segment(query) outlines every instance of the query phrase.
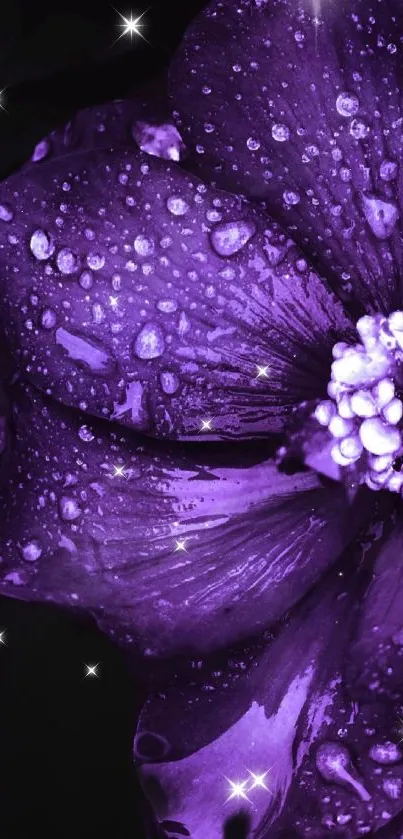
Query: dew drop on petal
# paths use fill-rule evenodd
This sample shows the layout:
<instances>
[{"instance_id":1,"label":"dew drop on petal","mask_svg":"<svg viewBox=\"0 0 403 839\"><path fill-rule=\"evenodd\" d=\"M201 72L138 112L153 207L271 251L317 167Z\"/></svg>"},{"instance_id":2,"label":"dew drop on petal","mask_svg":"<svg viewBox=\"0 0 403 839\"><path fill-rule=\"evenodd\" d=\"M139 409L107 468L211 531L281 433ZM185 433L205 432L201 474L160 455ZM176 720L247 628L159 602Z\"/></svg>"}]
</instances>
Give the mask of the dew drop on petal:
<instances>
[{"instance_id":1,"label":"dew drop on petal","mask_svg":"<svg viewBox=\"0 0 403 839\"><path fill-rule=\"evenodd\" d=\"M42 327L46 329L50 329L54 328L56 324L57 318L55 311L49 308L43 310L41 317L41 323Z\"/></svg>"},{"instance_id":2,"label":"dew drop on petal","mask_svg":"<svg viewBox=\"0 0 403 839\"><path fill-rule=\"evenodd\" d=\"M348 117L352 117L358 112L359 108L359 101L356 95L348 92L343 92L338 95L336 102L336 107L337 111L341 116Z\"/></svg>"},{"instance_id":3,"label":"dew drop on petal","mask_svg":"<svg viewBox=\"0 0 403 839\"><path fill-rule=\"evenodd\" d=\"M226 257L233 255L246 245L256 232L256 225L252 222L244 221L220 222L210 234L210 239L212 247L219 256Z\"/></svg>"},{"instance_id":4,"label":"dew drop on petal","mask_svg":"<svg viewBox=\"0 0 403 839\"><path fill-rule=\"evenodd\" d=\"M157 324L148 321L143 327L134 342L134 352L140 359L153 359L162 355L165 348L165 340L162 328Z\"/></svg>"},{"instance_id":5,"label":"dew drop on petal","mask_svg":"<svg viewBox=\"0 0 403 839\"><path fill-rule=\"evenodd\" d=\"M375 455L393 454L401 448L401 436L399 430L390 426L385 425L378 416L363 420L359 430L360 439L367 451Z\"/></svg>"},{"instance_id":6,"label":"dew drop on petal","mask_svg":"<svg viewBox=\"0 0 403 839\"><path fill-rule=\"evenodd\" d=\"M397 177L398 167L395 162L387 160L383 160L380 166L379 174L381 179L388 182L393 180Z\"/></svg>"},{"instance_id":7,"label":"dew drop on petal","mask_svg":"<svg viewBox=\"0 0 403 839\"><path fill-rule=\"evenodd\" d=\"M379 239L384 240L390 237L393 233L397 221L399 217L399 213L398 209L394 204L385 201L373 195L362 195L361 201L365 217L375 236Z\"/></svg>"},{"instance_id":8,"label":"dew drop on petal","mask_svg":"<svg viewBox=\"0 0 403 839\"><path fill-rule=\"evenodd\" d=\"M383 783L383 789L388 798L392 800L398 800L402 793L402 781L400 777L391 777L385 779Z\"/></svg>"},{"instance_id":9,"label":"dew drop on petal","mask_svg":"<svg viewBox=\"0 0 403 839\"><path fill-rule=\"evenodd\" d=\"M275 123L272 127L271 133L274 140L278 142L286 142L290 136L290 131L287 125L279 123Z\"/></svg>"},{"instance_id":10,"label":"dew drop on petal","mask_svg":"<svg viewBox=\"0 0 403 839\"><path fill-rule=\"evenodd\" d=\"M62 248L58 253L56 259L57 266L61 273L68 275L72 274L77 270L78 266L78 261L76 257L71 250L67 248Z\"/></svg>"},{"instance_id":11,"label":"dew drop on petal","mask_svg":"<svg viewBox=\"0 0 403 839\"><path fill-rule=\"evenodd\" d=\"M90 442L94 439L94 435L87 425L81 425L78 431L78 434L81 440L85 442Z\"/></svg>"},{"instance_id":12,"label":"dew drop on petal","mask_svg":"<svg viewBox=\"0 0 403 839\"><path fill-rule=\"evenodd\" d=\"M101 269L105 264L105 257L98 253L90 252L87 257L87 264L90 269L96 271Z\"/></svg>"},{"instance_id":13,"label":"dew drop on petal","mask_svg":"<svg viewBox=\"0 0 403 839\"><path fill-rule=\"evenodd\" d=\"M134 249L138 255L147 257L151 255L154 251L154 245L153 241L149 238L143 235L138 235L134 241Z\"/></svg>"},{"instance_id":14,"label":"dew drop on petal","mask_svg":"<svg viewBox=\"0 0 403 839\"><path fill-rule=\"evenodd\" d=\"M160 380L162 389L165 393L169 395L174 394L177 390L179 386L179 380L175 374L169 371L162 371L160 376Z\"/></svg>"},{"instance_id":15,"label":"dew drop on petal","mask_svg":"<svg viewBox=\"0 0 403 839\"><path fill-rule=\"evenodd\" d=\"M358 140L365 139L368 135L370 130L368 125L360 119L356 118L357 119L353 119L350 125L350 133L353 138Z\"/></svg>"},{"instance_id":16,"label":"dew drop on petal","mask_svg":"<svg viewBox=\"0 0 403 839\"><path fill-rule=\"evenodd\" d=\"M8 205L4 204L0 204L0 220L5 222L9 222L13 219L14 215L13 211L11 209Z\"/></svg>"},{"instance_id":17,"label":"dew drop on petal","mask_svg":"<svg viewBox=\"0 0 403 839\"><path fill-rule=\"evenodd\" d=\"M79 284L82 288L86 290L90 290L92 288L93 284L93 279L92 275L90 271L85 271L80 275L79 280Z\"/></svg>"},{"instance_id":18,"label":"dew drop on petal","mask_svg":"<svg viewBox=\"0 0 403 839\"><path fill-rule=\"evenodd\" d=\"M390 765L401 761L403 757L402 752L398 745L390 741L386 741L383 743L373 745L369 751L369 757L375 762L382 765Z\"/></svg>"},{"instance_id":19,"label":"dew drop on petal","mask_svg":"<svg viewBox=\"0 0 403 839\"><path fill-rule=\"evenodd\" d=\"M171 299L162 299L157 302L157 307L159 311L166 313L171 313L177 311L178 307L178 301Z\"/></svg>"},{"instance_id":20,"label":"dew drop on petal","mask_svg":"<svg viewBox=\"0 0 403 839\"><path fill-rule=\"evenodd\" d=\"M37 162L45 158L49 154L50 148L50 144L49 140L45 138L45 139L41 141L36 145L31 158L32 162Z\"/></svg>"},{"instance_id":21,"label":"dew drop on petal","mask_svg":"<svg viewBox=\"0 0 403 839\"><path fill-rule=\"evenodd\" d=\"M34 562L38 560L41 556L43 551L41 544L38 540L32 540L21 546L21 551L22 557L25 561L30 562Z\"/></svg>"},{"instance_id":22,"label":"dew drop on petal","mask_svg":"<svg viewBox=\"0 0 403 839\"><path fill-rule=\"evenodd\" d=\"M256 139L250 136L247 140L247 146L249 150L254 151L258 150L260 147L260 142Z\"/></svg>"},{"instance_id":23,"label":"dew drop on petal","mask_svg":"<svg viewBox=\"0 0 403 839\"><path fill-rule=\"evenodd\" d=\"M62 496L59 502L59 510L61 518L65 521L73 521L79 517L81 513L80 509L75 499L67 496Z\"/></svg>"},{"instance_id":24,"label":"dew drop on petal","mask_svg":"<svg viewBox=\"0 0 403 839\"><path fill-rule=\"evenodd\" d=\"M41 229L36 229L32 235L30 241L30 248L35 258L42 261L50 258L56 249L52 237L43 230Z\"/></svg>"},{"instance_id":25,"label":"dew drop on petal","mask_svg":"<svg viewBox=\"0 0 403 839\"><path fill-rule=\"evenodd\" d=\"M176 216L180 216L184 215L188 211L189 207L188 203L184 199L179 196L170 196L167 200L167 208L172 214Z\"/></svg>"},{"instance_id":26,"label":"dew drop on petal","mask_svg":"<svg viewBox=\"0 0 403 839\"><path fill-rule=\"evenodd\" d=\"M284 202L289 206L294 206L298 204L300 200L300 195L297 193L293 191L284 191L283 196Z\"/></svg>"}]
</instances>

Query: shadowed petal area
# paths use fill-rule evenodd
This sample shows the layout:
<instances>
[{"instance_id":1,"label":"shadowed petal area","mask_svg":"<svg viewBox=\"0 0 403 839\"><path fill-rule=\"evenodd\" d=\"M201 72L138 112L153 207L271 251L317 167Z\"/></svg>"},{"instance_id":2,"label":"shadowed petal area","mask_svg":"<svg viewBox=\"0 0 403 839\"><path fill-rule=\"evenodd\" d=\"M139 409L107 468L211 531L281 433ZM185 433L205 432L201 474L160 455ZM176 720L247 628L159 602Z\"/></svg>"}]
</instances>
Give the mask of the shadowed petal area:
<instances>
[{"instance_id":1,"label":"shadowed petal area","mask_svg":"<svg viewBox=\"0 0 403 839\"><path fill-rule=\"evenodd\" d=\"M352 336L351 326L340 305L279 228L253 207L226 193L209 188L177 167L131 149L78 153L30 166L0 185L0 286L3 294L1 318L9 345L20 368L37 387L61 402L152 435L185 438L250 437L281 429L295 403L325 394L331 359L330 349L335 340Z\"/></svg>"},{"instance_id":2,"label":"shadowed petal area","mask_svg":"<svg viewBox=\"0 0 403 839\"><path fill-rule=\"evenodd\" d=\"M310 256L317 270L328 278L343 298L360 309L390 310L401 305L402 287L399 267L402 263L401 127L403 116L401 89L403 6L395 0L380 3L363 0L324 0L315 4L308 0L241 0L236 4L229 0L216 0L208 5L188 30L171 67L171 93L180 130L193 149L193 168L207 180L266 203L270 213L286 227Z\"/></svg>"},{"instance_id":3,"label":"shadowed petal area","mask_svg":"<svg viewBox=\"0 0 403 839\"><path fill-rule=\"evenodd\" d=\"M365 490L349 508L341 485L323 486L313 472L282 476L264 455L249 459L246 453L234 462L234 454L206 448L141 442L123 429L111 429L107 423L90 426L85 416L44 401L26 388L15 407L15 437L4 464L1 509L2 581L9 594L28 591L31 598L50 599L92 609L101 626L153 658L180 650L185 653L222 647L263 629L276 620L310 589L370 515L371 507Z\"/></svg>"},{"instance_id":4,"label":"shadowed petal area","mask_svg":"<svg viewBox=\"0 0 403 839\"><path fill-rule=\"evenodd\" d=\"M148 700L141 716L134 749L144 787L160 819L176 819L188 829L193 839L220 839L221 824L228 815L243 806L250 815L256 839L302 839L308 835L320 839L329 834L349 839L370 834L392 820L402 808L402 758L396 745L382 751L382 745L395 737L392 707L378 694L368 705L352 702L343 680L344 661L360 615L360 605L380 548L373 536L363 544L353 544L336 566L294 611L287 626L277 628L277 637L238 653L192 662L193 669L176 675ZM231 796L235 784L243 785L241 794Z\"/></svg>"}]
</instances>

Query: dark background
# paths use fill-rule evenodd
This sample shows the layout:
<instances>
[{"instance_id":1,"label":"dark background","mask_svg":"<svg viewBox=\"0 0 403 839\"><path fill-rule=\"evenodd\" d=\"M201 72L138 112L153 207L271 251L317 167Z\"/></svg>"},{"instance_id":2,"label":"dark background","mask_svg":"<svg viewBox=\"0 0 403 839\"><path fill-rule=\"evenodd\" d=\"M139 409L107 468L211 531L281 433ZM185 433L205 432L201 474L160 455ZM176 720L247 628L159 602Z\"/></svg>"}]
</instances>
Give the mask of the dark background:
<instances>
[{"instance_id":1,"label":"dark background","mask_svg":"<svg viewBox=\"0 0 403 839\"><path fill-rule=\"evenodd\" d=\"M120 650L97 630L95 623L84 615L73 616L58 608L0 598L0 629L4 629L6 644L0 647L0 839L47 837L54 839L96 837L141 839L146 834L139 813L145 811L131 759L134 726L141 702L140 676L131 673ZM139 38L124 37L113 45L121 30L116 25L122 22L112 5L102 1L9 0L1 4L0 27L0 90L5 88L2 100L7 112L0 110L0 179L28 160L35 144L57 125L62 125L78 108L130 95L137 84L163 73L188 23L205 2L150 2L142 30L150 45ZM121 7L117 0L116 9L125 15L140 15L148 6ZM85 663L100 663L99 678L85 677Z\"/></svg>"}]
</instances>

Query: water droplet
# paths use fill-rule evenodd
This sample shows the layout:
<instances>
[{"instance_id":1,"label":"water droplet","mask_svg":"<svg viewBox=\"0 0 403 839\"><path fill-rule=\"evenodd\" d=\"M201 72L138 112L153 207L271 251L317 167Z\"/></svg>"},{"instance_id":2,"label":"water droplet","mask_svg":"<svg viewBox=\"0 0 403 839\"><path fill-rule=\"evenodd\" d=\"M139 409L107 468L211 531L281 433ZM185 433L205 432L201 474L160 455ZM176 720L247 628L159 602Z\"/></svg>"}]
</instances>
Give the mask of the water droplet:
<instances>
[{"instance_id":1,"label":"water droplet","mask_svg":"<svg viewBox=\"0 0 403 839\"><path fill-rule=\"evenodd\" d=\"M32 540L22 546L21 549L22 558L28 562L34 562L38 560L42 554L43 550L41 545L38 540Z\"/></svg>"},{"instance_id":2,"label":"water droplet","mask_svg":"<svg viewBox=\"0 0 403 839\"><path fill-rule=\"evenodd\" d=\"M78 261L76 257L71 250L67 248L63 248L57 255L56 260L57 266L62 274L69 275L73 273L77 270L78 266Z\"/></svg>"},{"instance_id":3,"label":"water droplet","mask_svg":"<svg viewBox=\"0 0 403 839\"><path fill-rule=\"evenodd\" d=\"M401 796L402 790L402 779L399 777L391 777L384 780L383 785L383 789L388 798L393 800L397 800Z\"/></svg>"},{"instance_id":4,"label":"water droplet","mask_svg":"<svg viewBox=\"0 0 403 839\"><path fill-rule=\"evenodd\" d=\"M103 308L101 304L99 303L95 303L92 307L92 318L93 322L97 324L102 323L105 318L105 313Z\"/></svg>"},{"instance_id":5,"label":"water droplet","mask_svg":"<svg viewBox=\"0 0 403 839\"><path fill-rule=\"evenodd\" d=\"M358 97L354 94L347 92L343 92L338 95L336 102L336 108L338 112L341 116L347 117L351 117L355 115L359 109L359 102Z\"/></svg>"},{"instance_id":6,"label":"water droplet","mask_svg":"<svg viewBox=\"0 0 403 839\"><path fill-rule=\"evenodd\" d=\"M90 271L85 271L80 275L79 280L79 284L82 288L86 290L90 290L92 288L93 284L93 279L92 275Z\"/></svg>"},{"instance_id":7,"label":"water droplet","mask_svg":"<svg viewBox=\"0 0 403 839\"><path fill-rule=\"evenodd\" d=\"M316 755L316 765L319 772L326 781L335 783L347 788L353 788L362 801L368 801L372 798L368 792L359 781L348 750L345 746L338 743L329 741L321 744L318 749Z\"/></svg>"},{"instance_id":8,"label":"water droplet","mask_svg":"<svg viewBox=\"0 0 403 839\"><path fill-rule=\"evenodd\" d=\"M95 271L100 270L105 264L105 258L102 254L90 252L87 257L87 264L89 268Z\"/></svg>"},{"instance_id":9,"label":"water droplet","mask_svg":"<svg viewBox=\"0 0 403 839\"><path fill-rule=\"evenodd\" d=\"M210 234L210 240L213 248L219 256L226 257L233 255L243 248L256 232L256 226L253 222L243 221L231 221L219 223Z\"/></svg>"},{"instance_id":10,"label":"water droplet","mask_svg":"<svg viewBox=\"0 0 403 839\"><path fill-rule=\"evenodd\" d=\"M36 229L32 235L30 241L30 249L34 256L39 260L45 260L51 257L55 250L53 238L42 229Z\"/></svg>"},{"instance_id":11,"label":"water droplet","mask_svg":"<svg viewBox=\"0 0 403 839\"><path fill-rule=\"evenodd\" d=\"M271 131L273 139L279 142L284 142L288 140L290 136L290 131L288 127L284 124L274 124Z\"/></svg>"},{"instance_id":12,"label":"water droplet","mask_svg":"<svg viewBox=\"0 0 403 839\"><path fill-rule=\"evenodd\" d=\"M247 146L249 150L254 151L258 150L260 147L260 142L256 139L250 136L247 140Z\"/></svg>"},{"instance_id":13,"label":"water droplet","mask_svg":"<svg viewBox=\"0 0 403 839\"><path fill-rule=\"evenodd\" d=\"M149 322L143 326L134 343L134 351L137 356L142 359L153 359L162 355L165 348L165 340L162 328L157 324Z\"/></svg>"},{"instance_id":14,"label":"water droplet","mask_svg":"<svg viewBox=\"0 0 403 839\"><path fill-rule=\"evenodd\" d=\"M55 311L49 308L43 310L41 317L41 324L43 328L48 329L52 329L56 325L57 317Z\"/></svg>"},{"instance_id":15,"label":"water droplet","mask_svg":"<svg viewBox=\"0 0 403 839\"><path fill-rule=\"evenodd\" d=\"M285 191L283 194L283 198L286 204L290 206L293 206L299 203L300 199L300 195L298 193L291 191Z\"/></svg>"},{"instance_id":16,"label":"water droplet","mask_svg":"<svg viewBox=\"0 0 403 839\"><path fill-rule=\"evenodd\" d=\"M176 375L169 371L162 371L160 375L160 380L162 388L165 393L170 395L176 392L179 386L179 381Z\"/></svg>"},{"instance_id":17,"label":"water droplet","mask_svg":"<svg viewBox=\"0 0 403 839\"><path fill-rule=\"evenodd\" d=\"M134 249L138 255L146 257L151 255L154 251L154 245L153 241L149 238L143 235L138 235L134 241Z\"/></svg>"},{"instance_id":18,"label":"water droplet","mask_svg":"<svg viewBox=\"0 0 403 839\"><path fill-rule=\"evenodd\" d=\"M379 239L384 240L392 235L397 221L399 217L399 212L397 207L393 204L380 199L372 195L362 195L361 200L365 217L375 236Z\"/></svg>"},{"instance_id":19,"label":"water droplet","mask_svg":"<svg viewBox=\"0 0 403 839\"><path fill-rule=\"evenodd\" d=\"M45 139L41 141L36 145L31 158L32 162L37 162L45 158L49 154L50 148L50 144L49 140L45 138Z\"/></svg>"},{"instance_id":20,"label":"water droplet","mask_svg":"<svg viewBox=\"0 0 403 839\"><path fill-rule=\"evenodd\" d=\"M167 208L172 214L176 216L180 216L184 215L188 211L189 207L188 203L182 198L178 196L170 196L167 201Z\"/></svg>"},{"instance_id":21,"label":"water droplet","mask_svg":"<svg viewBox=\"0 0 403 839\"><path fill-rule=\"evenodd\" d=\"M168 313L175 312L178 308L178 301L171 299L162 299L157 302L157 307L161 312Z\"/></svg>"},{"instance_id":22,"label":"water droplet","mask_svg":"<svg viewBox=\"0 0 403 839\"><path fill-rule=\"evenodd\" d=\"M358 140L363 139L368 136L370 131L369 126L360 119L356 118L357 119L353 119L350 125L350 133L353 138Z\"/></svg>"},{"instance_id":23,"label":"water droplet","mask_svg":"<svg viewBox=\"0 0 403 839\"><path fill-rule=\"evenodd\" d=\"M74 521L81 515L81 511L75 499L67 496L62 496L59 502L59 510L61 518L65 521Z\"/></svg>"},{"instance_id":24,"label":"water droplet","mask_svg":"<svg viewBox=\"0 0 403 839\"><path fill-rule=\"evenodd\" d=\"M86 425L81 425L78 431L78 434L81 440L85 442L90 442L94 439L94 435L90 428Z\"/></svg>"},{"instance_id":25,"label":"water droplet","mask_svg":"<svg viewBox=\"0 0 403 839\"><path fill-rule=\"evenodd\" d=\"M13 211L11 209L8 205L4 204L0 204L0 220L5 222L9 222L13 219L14 215Z\"/></svg>"},{"instance_id":26,"label":"water droplet","mask_svg":"<svg viewBox=\"0 0 403 839\"><path fill-rule=\"evenodd\" d=\"M403 756L402 752L396 744L390 741L386 741L383 743L373 745L369 751L369 757L375 762L382 765L390 765L401 761Z\"/></svg>"},{"instance_id":27,"label":"water droplet","mask_svg":"<svg viewBox=\"0 0 403 839\"><path fill-rule=\"evenodd\" d=\"M380 178L385 181L391 181L395 179L398 171L398 167L396 163L388 160L383 160L380 166Z\"/></svg>"}]
</instances>

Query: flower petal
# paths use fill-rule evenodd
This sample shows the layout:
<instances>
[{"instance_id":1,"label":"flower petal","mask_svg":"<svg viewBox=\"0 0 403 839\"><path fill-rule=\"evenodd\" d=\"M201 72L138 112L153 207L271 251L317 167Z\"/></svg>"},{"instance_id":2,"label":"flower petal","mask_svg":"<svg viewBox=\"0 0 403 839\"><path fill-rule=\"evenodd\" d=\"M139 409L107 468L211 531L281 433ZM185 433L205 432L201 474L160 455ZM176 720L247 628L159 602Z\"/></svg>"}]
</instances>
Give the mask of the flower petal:
<instances>
[{"instance_id":1,"label":"flower petal","mask_svg":"<svg viewBox=\"0 0 403 839\"><path fill-rule=\"evenodd\" d=\"M260 630L281 617L319 578L370 514L367 491L363 491L350 508L340 485L323 486L313 472L282 476L263 451L250 457L246 452L234 464L234 452L216 447L181 447L175 444L149 444L120 429L112 430L108 424L88 425L85 416L49 402L25 388L16 410L16 437L3 472L1 527L2 581L13 593L20 585L36 597L93 609L102 627L153 656L218 648Z\"/></svg>"},{"instance_id":2,"label":"flower petal","mask_svg":"<svg viewBox=\"0 0 403 839\"><path fill-rule=\"evenodd\" d=\"M400 89L403 11L397 0L377 5L361 0L316 4L293 0L243 0L235 5L231 0L214 0L200 13L187 32L171 68L171 92L181 132L194 151L193 170L217 184L265 202L271 214L285 226L343 298L363 308L388 311L401 305L402 289L400 266L403 260L402 214L400 175L402 104Z\"/></svg>"},{"instance_id":3,"label":"flower petal","mask_svg":"<svg viewBox=\"0 0 403 839\"><path fill-rule=\"evenodd\" d=\"M263 214L234 197L208 188L174 165L168 165L155 158L124 149L71 155L32 166L0 185L0 284L3 296L1 316L9 344L24 374L38 387L61 402L156 436L181 437L246 437L280 430L296 402L325 395L331 358L330 349L335 340L353 335L350 323L336 299L309 268L291 242ZM203 428L203 419L210 420L208 428Z\"/></svg>"}]
</instances>

